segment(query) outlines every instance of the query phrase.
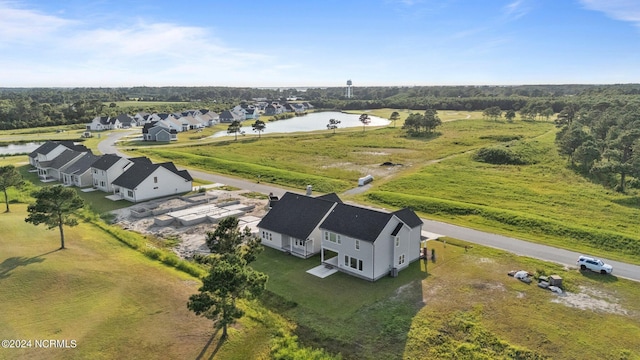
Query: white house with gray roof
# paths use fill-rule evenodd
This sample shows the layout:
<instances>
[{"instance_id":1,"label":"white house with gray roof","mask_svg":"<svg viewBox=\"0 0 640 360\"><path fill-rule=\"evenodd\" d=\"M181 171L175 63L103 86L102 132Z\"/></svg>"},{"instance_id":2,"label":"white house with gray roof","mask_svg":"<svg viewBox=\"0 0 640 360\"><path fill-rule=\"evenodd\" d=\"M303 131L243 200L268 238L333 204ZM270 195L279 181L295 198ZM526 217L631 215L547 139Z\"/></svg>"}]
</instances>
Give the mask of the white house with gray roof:
<instances>
[{"instance_id":1,"label":"white house with gray roof","mask_svg":"<svg viewBox=\"0 0 640 360\"><path fill-rule=\"evenodd\" d=\"M397 276L398 272L405 268L412 262L419 259L422 222L418 216L410 209L404 209L390 213L344 204L339 202L330 212L319 227L322 234L322 240L321 263L337 267L340 271L368 280L374 281L386 276ZM328 258L326 254L338 254Z\"/></svg>"},{"instance_id":2,"label":"white house with gray roof","mask_svg":"<svg viewBox=\"0 0 640 360\"><path fill-rule=\"evenodd\" d=\"M86 130L98 131L109 130L113 130L122 128L122 124L120 122L117 117L101 116L96 116L92 121L92 122L86 125Z\"/></svg>"},{"instance_id":3,"label":"white house with gray roof","mask_svg":"<svg viewBox=\"0 0 640 360\"><path fill-rule=\"evenodd\" d=\"M269 247L303 258L307 258L320 253L322 234L318 227L336 204L342 201L334 194L317 197L313 197L287 192L275 204L257 225L262 244Z\"/></svg>"},{"instance_id":4,"label":"white house with gray roof","mask_svg":"<svg viewBox=\"0 0 640 360\"><path fill-rule=\"evenodd\" d=\"M66 151L71 150L79 152L86 152L90 150L82 145L77 145L71 141L47 141L29 154L29 162L36 170L37 168L38 175L41 181L46 181L59 180L59 174L49 174L49 169L53 163L52 162L54 159ZM56 170L60 170L57 167Z\"/></svg>"},{"instance_id":5,"label":"white house with gray roof","mask_svg":"<svg viewBox=\"0 0 640 360\"><path fill-rule=\"evenodd\" d=\"M83 156L84 153L72 150L67 149L51 160L47 161L40 162L38 167L39 173L41 180L56 180L60 181L62 178L62 173L66 168L74 163Z\"/></svg>"},{"instance_id":6,"label":"white house with gray roof","mask_svg":"<svg viewBox=\"0 0 640 360\"><path fill-rule=\"evenodd\" d=\"M372 281L391 275L395 276L412 262L419 259L421 238L422 220L411 210L407 208L390 213L344 204L336 194L329 194L318 197L313 197L287 192L274 205L257 226L262 244L301 258L307 258L320 254L321 263L335 268L348 274Z\"/></svg>"},{"instance_id":7,"label":"white house with gray roof","mask_svg":"<svg viewBox=\"0 0 640 360\"><path fill-rule=\"evenodd\" d=\"M67 186L88 187L93 185L93 178L91 170L91 165L101 157L95 155L90 152L85 152L78 160L61 171L61 177L60 181Z\"/></svg>"},{"instance_id":8,"label":"white house with gray roof","mask_svg":"<svg viewBox=\"0 0 640 360\"><path fill-rule=\"evenodd\" d=\"M91 165L93 181L93 187L105 192L112 192L113 188L112 183L116 179L121 175L136 161L151 162L148 158L136 158L128 159L112 154L103 155Z\"/></svg>"},{"instance_id":9,"label":"white house with gray roof","mask_svg":"<svg viewBox=\"0 0 640 360\"><path fill-rule=\"evenodd\" d=\"M113 191L114 195L118 195L123 199L133 202L137 202L184 193L192 190L192 178L187 170L178 170L172 162L167 163L153 164L150 162L139 161L134 163L116 179L112 183Z\"/></svg>"}]
</instances>

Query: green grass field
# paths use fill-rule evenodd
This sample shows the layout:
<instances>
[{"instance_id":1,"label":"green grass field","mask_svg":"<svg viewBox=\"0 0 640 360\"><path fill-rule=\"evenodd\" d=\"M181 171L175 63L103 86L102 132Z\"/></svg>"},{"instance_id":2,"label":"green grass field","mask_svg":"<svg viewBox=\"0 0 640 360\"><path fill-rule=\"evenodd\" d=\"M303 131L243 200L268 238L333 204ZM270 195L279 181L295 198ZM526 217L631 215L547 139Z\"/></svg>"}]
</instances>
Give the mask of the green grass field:
<instances>
[{"instance_id":1,"label":"green grass field","mask_svg":"<svg viewBox=\"0 0 640 360\"><path fill-rule=\"evenodd\" d=\"M0 213L0 290L0 301L2 308L0 319L0 339L63 340L75 340L77 347L67 349L36 349L33 341L31 349L0 349L0 359L194 359L200 355L207 359L216 354L226 359L244 359L268 353L273 328L258 325L274 321L271 315L247 308L252 317L245 318L230 330L230 340L219 348L219 334L214 332L211 321L194 315L185 308L188 297L197 291L199 280L149 259L90 224L82 223L77 227L66 229L66 250L59 250L59 232L25 223L26 205L13 204L11 213Z\"/></svg>"},{"instance_id":2,"label":"green grass field","mask_svg":"<svg viewBox=\"0 0 640 360\"><path fill-rule=\"evenodd\" d=\"M319 192L342 192L355 186L357 178L372 173L376 179L370 191L353 199L386 207L412 207L426 217L497 232L534 241L640 264L640 242L636 236L640 231L640 218L636 215L640 205L640 192L632 189L625 194L615 193L578 175L568 168L566 160L558 155L554 143L556 128L551 122L497 121L483 119L479 113L446 112L447 119L438 130L439 135L428 138L408 138L400 126L358 131L331 133L321 132L224 141L198 145L143 148L135 149L134 153L165 161L173 161L182 165L250 179L260 176L261 181L301 189L310 184ZM479 148L505 147L529 160L529 165L494 165L476 161L472 157ZM371 112L378 116L389 116L391 108ZM380 166L384 161L399 165L391 167Z\"/></svg>"},{"instance_id":3,"label":"green grass field","mask_svg":"<svg viewBox=\"0 0 640 360\"><path fill-rule=\"evenodd\" d=\"M30 338L75 339L79 347L60 351L0 349L0 358L159 358L209 358L232 359L267 358L273 339L281 332L293 332L302 347L324 348L347 359L500 358L545 358L640 359L640 285L623 279L586 273L476 245L466 252L459 241L429 242L437 254L437 262L415 262L396 279L387 278L371 283L338 273L321 280L304 272L320 263L318 258L303 260L266 248L253 267L269 275L268 292L258 303L244 304L248 315L230 330L230 340L220 346L210 322L186 311L186 300L197 288L197 280L146 257L87 222L68 230L67 250L58 251L58 233L24 223L26 204L12 204L12 213L0 213L0 303L2 307L0 334L4 338ZM342 191L355 186L355 179L368 171L381 170L368 194L344 198L389 207L411 206L424 216L568 248L596 252L618 259L640 262L633 250L640 232L638 193L618 194L586 180L566 168L566 161L557 155L553 142L555 128L551 122L509 122L484 120L476 113L460 112L449 116L434 138L406 138L399 127L329 133L323 132L215 142L197 146L197 142L131 149L157 160L170 160L182 165L254 179L260 173L262 180L301 189L312 182L315 191ZM570 295L563 297L506 276L507 271L522 269L538 274L560 274ZM532 160L530 165L491 165L472 160L476 149L509 144L509 149ZM90 201L96 211L107 211L111 205L98 198ZM0 164L25 162L27 157L6 157ZM28 195L12 190L9 197L28 202ZM575 295L585 309L568 306ZM370 112L388 118L391 108ZM385 161L403 165L379 170Z\"/></svg>"},{"instance_id":4,"label":"green grass field","mask_svg":"<svg viewBox=\"0 0 640 360\"><path fill-rule=\"evenodd\" d=\"M300 342L308 346L323 347L348 359L499 358L514 358L517 353L523 358L546 358L571 359L578 353L588 354L585 359L623 358L634 359L640 357L640 304L635 301L640 295L639 284L616 278L586 273L533 259L518 257L501 251L476 246L467 251L451 239L449 243L429 242L428 247L436 250L436 262L416 262L400 273L398 278L384 278L374 283L363 281L341 273L320 280L305 271L319 264L319 258L303 260L267 248L253 267L270 275L268 290L273 293L263 301L268 307L295 321ZM585 303L603 307L583 310L556 301L563 298L533 284L526 284L506 275L508 271L524 269L532 273L559 274L563 279L564 285L572 294L583 293Z\"/></svg>"},{"instance_id":5,"label":"green grass field","mask_svg":"<svg viewBox=\"0 0 640 360\"><path fill-rule=\"evenodd\" d=\"M197 288L197 280L145 257L86 222L67 230L67 250L59 250L58 232L24 223L26 205L14 204L12 212L0 214L0 226L6 236L0 237L0 280L3 315L0 319L0 337L7 339L34 339L75 340L77 347L72 349L0 349L0 357L11 359L123 358L158 359L210 358L231 359L266 358L277 329L288 329L297 335L301 346L321 348L348 358L390 359L453 356L469 350L495 358L508 358L513 351L555 358L569 358L578 351L588 352L594 358L637 358L640 354L636 339L640 336L640 305L635 301L640 295L637 284L617 278L579 272L481 247L474 247L466 253L461 246L432 242L429 246L437 250L437 262L415 262L397 278L385 278L372 283L338 273L324 279L315 278L304 271L319 264L317 258L303 260L269 249L260 255L253 267L270 275L267 295L260 303L246 304L247 316L230 329L230 340L219 346L219 333L213 331L210 321L195 316L186 309L186 300ZM563 277L567 290L575 292L589 290L595 299L609 299L610 310L580 310L553 302L557 295L506 276L506 271L523 268L532 272L558 273ZM593 336L599 328L607 328L606 333Z\"/></svg>"}]
</instances>

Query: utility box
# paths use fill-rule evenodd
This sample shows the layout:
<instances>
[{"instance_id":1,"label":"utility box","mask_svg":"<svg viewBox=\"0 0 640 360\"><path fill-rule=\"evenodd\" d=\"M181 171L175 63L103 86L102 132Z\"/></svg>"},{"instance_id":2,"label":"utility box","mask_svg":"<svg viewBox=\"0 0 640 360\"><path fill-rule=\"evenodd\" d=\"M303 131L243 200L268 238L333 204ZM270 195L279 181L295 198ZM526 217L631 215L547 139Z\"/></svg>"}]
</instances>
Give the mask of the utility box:
<instances>
[{"instance_id":1,"label":"utility box","mask_svg":"<svg viewBox=\"0 0 640 360\"><path fill-rule=\"evenodd\" d=\"M551 286L562 287L562 278L558 275L550 275L549 278L549 283Z\"/></svg>"}]
</instances>

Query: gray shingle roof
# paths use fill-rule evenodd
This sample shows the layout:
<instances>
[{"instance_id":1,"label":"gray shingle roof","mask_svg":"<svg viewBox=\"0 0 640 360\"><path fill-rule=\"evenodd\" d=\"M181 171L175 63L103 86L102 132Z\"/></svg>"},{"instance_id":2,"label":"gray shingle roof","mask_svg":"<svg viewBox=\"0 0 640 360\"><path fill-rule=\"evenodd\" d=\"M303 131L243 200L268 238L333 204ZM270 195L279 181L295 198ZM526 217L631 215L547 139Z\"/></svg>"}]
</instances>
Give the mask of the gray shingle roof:
<instances>
[{"instance_id":1,"label":"gray shingle roof","mask_svg":"<svg viewBox=\"0 0 640 360\"><path fill-rule=\"evenodd\" d=\"M56 142L50 141L46 141L45 143L40 146L35 150L29 154L29 157L33 158L37 157L38 154L47 154L57 147L59 144Z\"/></svg>"},{"instance_id":2,"label":"gray shingle roof","mask_svg":"<svg viewBox=\"0 0 640 360\"><path fill-rule=\"evenodd\" d=\"M92 167L97 169L100 170L107 170L117 162L121 159L121 157L113 154L106 154L101 156L98 160L93 163Z\"/></svg>"},{"instance_id":3,"label":"gray shingle roof","mask_svg":"<svg viewBox=\"0 0 640 360\"><path fill-rule=\"evenodd\" d=\"M259 223L257 227L290 236L299 239L306 240L331 208L336 202L319 198L315 198L290 192L286 192L267 214L263 218Z\"/></svg>"},{"instance_id":4,"label":"gray shingle roof","mask_svg":"<svg viewBox=\"0 0 640 360\"><path fill-rule=\"evenodd\" d=\"M338 196L336 193L335 193L324 194L326 195L317 196L316 198L338 203L342 203L342 201Z\"/></svg>"},{"instance_id":5,"label":"gray shingle roof","mask_svg":"<svg viewBox=\"0 0 640 360\"><path fill-rule=\"evenodd\" d=\"M179 171L173 163L169 163L153 164L149 161L134 161L134 164L130 166L127 170L112 182L112 184L128 189L134 189L152 174L160 167L163 167L188 181L192 181L192 178L186 170Z\"/></svg>"},{"instance_id":6,"label":"gray shingle roof","mask_svg":"<svg viewBox=\"0 0 640 360\"><path fill-rule=\"evenodd\" d=\"M66 165L71 161L80 155L81 153L76 151L70 150L65 150L53 159L51 161L41 162L39 166L43 167L55 169L60 169Z\"/></svg>"},{"instance_id":7,"label":"gray shingle roof","mask_svg":"<svg viewBox=\"0 0 640 360\"><path fill-rule=\"evenodd\" d=\"M423 224L423 221L419 218L415 212L408 208L404 208L393 213L395 215L403 222L410 227L413 228Z\"/></svg>"},{"instance_id":8,"label":"gray shingle roof","mask_svg":"<svg viewBox=\"0 0 640 360\"><path fill-rule=\"evenodd\" d=\"M392 214L345 204L337 204L319 227L324 229L347 236L369 242L374 242L392 217Z\"/></svg>"},{"instance_id":9,"label":"gray shingle roof","mask_svg":"<svg viewBox=\"0 0 640 360\"><path fill-rule=\"evenodd\" d=\"M90 168L92 164L101 157L95 155L90 152L87 152L77 161L66 169L64 172L68 174L82 174L86 172Z\"/></svg>"},{"instance_id":10,"label":"gray shingle roof","mask_svg":"<svg viewBox=\"0 0 640 360\"><path fill-rule=\"evenodd\" d=\"M34 158L39 154L45 155L49 153L53 150L60 145L62 145L71 150L80 152L84 152L91 151L83 145L77 145L72 141L47 141L28 155L29 157Z\"/></svg>"}]
</instances>

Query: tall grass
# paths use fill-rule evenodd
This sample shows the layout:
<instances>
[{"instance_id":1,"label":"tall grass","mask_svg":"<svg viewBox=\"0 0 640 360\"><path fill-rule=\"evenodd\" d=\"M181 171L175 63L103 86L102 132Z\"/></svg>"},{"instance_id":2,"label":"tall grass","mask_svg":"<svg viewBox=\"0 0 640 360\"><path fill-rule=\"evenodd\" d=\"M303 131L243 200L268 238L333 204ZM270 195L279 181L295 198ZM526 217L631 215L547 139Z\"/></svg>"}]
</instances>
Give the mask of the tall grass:
<instances>
[{"instance_id":1,"label":"tall grass","mask_svg":"<svg viewBox=\"0 0 640 360\"><path fill-rule=\"evenodd\" d=\"M420 211L423 216L499 232L526 239L582 251L604 252L609 257L638 262L640 258L638 247L640 196L635 189L623 194L614 193L588 181L567 167L567 162L557 154L554 142L556 129L551 122L493 121L480 119L476 113L457 112L448 115L448 121L438 128L439 136L427 139L409 137L399 128L389 127L363 132L298 134L268 137L259 140L221 141L216 143L185 147L138 149L140 153L211 171L253 179L260 175L262 181L303 189L310 183L320 192L339 192L355 186L356 179L373 170L379 171L383 161L401 165L381 176L377 176L370 194L355 196L357 200L373 202L381 206L403 204ZM476 161L475 154L482 149L500 149L517 160L520 165L496 164ZM388 117L393 109L379 109L375 115Z\"/></svg>"},{"instance_id":2,"label":"tall grass","mask_svg":"<svg viewBox=\"0 0 640 360\"><path fill-rule=\"evenodd\" d=\"M531 214L487 206L477 205L461 202L428 197L380 191L373 191L366 195L369 200L375 203L385 204L400 208L407 207L425 214L446 216L450 215L459 216L477 216L521 232L533 234L537 237L546 239L545 243L549 243L549 236L560 240L552 244L558 246L579 249L603 250L615 257L622 255L626 258L640 260L640 241L634 237L610 231L600 230L582 226L578 226L551 219L547 219Z\"/></svg>"},{"instance_id":3,"label":"tall grass","mask_svg":"<svg viewBox=\"0 0 640 360\"><path fill-rule=\"evenodd\" d=\"M197 264L182 259L170 250L158 248L149 241L146 236L122 228L114 225L109 225L104 222L94 213L84 210L81 214L84 220L92 224L119 241L140 252L151 259L159 261L169 266L177 269L193 276L200 278L206 276L206 270Z\"/></svg>"},{"instance_id":4,"label":"tall grass","mask_svg":"<svg viewBox=\"0 0 640 360\"><path fill-rule=\"evenodd\" d=\"M238 176L253 179L259 179L264 182L299 188L305 188L310 184L316 189L321 192L335 192L344 190L349 187L346 181L315 175L300 172L290 171L264 165L233 161L208 156L196 155L180 152L165 150L154 150L140 149L138 152L166 160L174 161L183 165L230 175Z\"/></svg>"}]
</instances>

